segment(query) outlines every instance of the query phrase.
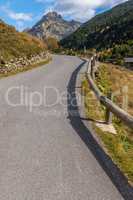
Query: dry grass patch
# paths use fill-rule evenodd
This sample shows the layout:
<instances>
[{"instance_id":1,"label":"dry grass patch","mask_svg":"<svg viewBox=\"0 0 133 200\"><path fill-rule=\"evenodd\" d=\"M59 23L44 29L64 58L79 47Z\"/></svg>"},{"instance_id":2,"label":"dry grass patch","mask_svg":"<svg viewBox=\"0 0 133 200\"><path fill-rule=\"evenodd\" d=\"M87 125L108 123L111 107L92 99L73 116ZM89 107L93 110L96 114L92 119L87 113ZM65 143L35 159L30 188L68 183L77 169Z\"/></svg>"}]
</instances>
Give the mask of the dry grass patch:
<instances>
[{"instance_id":1,"label":"dry grass patch","mask_svg":"<svg viewBox=\"0 0 133 200\"><path fill-rule=\"evenodd\" d=\"M133 114L133 71L131 71L127 69L123 68L119 66L115 66L111 64L101 64L98 74L97 78L96 82L97 80L98 85L101 85L102 82L104 82L103 85L104 86L106 90L104 91L105 90L101 91L106 94L108 90L109 89L110 89L114 92L120 91L120 94L116 96L114 100L116 104L122 107L123 95L123 89L126 85L128 88L128 94L127 92L128 98L128 110L127 110L132 116Z\"/></svg>"}]
</instances>

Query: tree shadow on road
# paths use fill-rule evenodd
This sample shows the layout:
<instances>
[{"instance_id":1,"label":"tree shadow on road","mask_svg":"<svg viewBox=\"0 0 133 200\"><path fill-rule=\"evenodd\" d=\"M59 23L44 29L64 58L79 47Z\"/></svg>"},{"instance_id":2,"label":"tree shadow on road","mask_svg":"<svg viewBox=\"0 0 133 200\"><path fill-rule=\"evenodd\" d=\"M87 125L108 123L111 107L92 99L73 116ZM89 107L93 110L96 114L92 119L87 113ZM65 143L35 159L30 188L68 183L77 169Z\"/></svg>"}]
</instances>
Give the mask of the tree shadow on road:
<instances>
[{"instance_id":1,"label":"tree shadow on road","mask_svg":"<svg viewBox=\"0 0 133 200\"><path fill-rule=\"evenodd\" d=\"M81 69L85 63L84 61L80 66L78 66L76 70L73 72L68 84L67 91L69 95L68 96L67 101L68 117L73 128L77 133L85 144L95 157L99 163L106 173L110 178L113 183L119 191L125 200L133 200L133 189L129 184L126 178L125 177L118 168L112 161L110 158L103 150L97 142L93 136L93 135L85 124L80 115L77 99L76 101L76 84L77 76ZM72 99L75 99L74 106L72 104Z\"/></svg>"}]
</instances>

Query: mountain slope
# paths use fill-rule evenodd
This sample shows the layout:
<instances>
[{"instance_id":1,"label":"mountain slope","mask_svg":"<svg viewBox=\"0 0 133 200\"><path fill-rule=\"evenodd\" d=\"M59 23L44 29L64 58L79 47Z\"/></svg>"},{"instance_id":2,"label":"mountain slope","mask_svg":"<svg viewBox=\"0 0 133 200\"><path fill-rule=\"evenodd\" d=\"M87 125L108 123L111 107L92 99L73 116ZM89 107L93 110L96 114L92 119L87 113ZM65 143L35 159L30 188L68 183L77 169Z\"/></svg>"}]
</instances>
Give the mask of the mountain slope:
<instances>
[{"instance_id":1,"label":"mountain slope","mask_svg":"<svg viewBox=\"0 0 133 200\"><path fill-rule=\"evenodd\" d=\"M0 59L8 61L9 60L13 58L24 57L24 56L29 57L29 56L38 54L45 50L46 46L39 40L25 33L20 33L15 30L15 28L6 24L2 21L0 21Z\"/></svg>"},{"instance_id":2,"label":"mountain slope","mask_svg":"<svg viewBox=\"0 0 133 200\"><path fill-rule=\"evenodd\" d=\"M133 1L131 0L125 3L121 4L106 12L98 15L81 26L78 30L68 37L61 41L61 45L67 48L83 49L84 45L88 48L95 48L99 50L112 47L116 44L121 44L133 39Z\"/></svg>"},{"instance_id":3,"label":"mountain slope","mask_svg":"<svg viewBox=\"0 0 133 200\"><path fill-rule=\"evenodd\" d=\"M50 37L57 38L55 39L60 40L65 37L69 35L79 28L79 26L82 24L79 22L77 22L73 20L71 21L65 21L62 17L62 16L55 12L49 12L48 14L43 16L41 20L34 26L33 27L32 29L28 30L28 34L29 33L42 39Z\"/></svg>"}]
</instances>

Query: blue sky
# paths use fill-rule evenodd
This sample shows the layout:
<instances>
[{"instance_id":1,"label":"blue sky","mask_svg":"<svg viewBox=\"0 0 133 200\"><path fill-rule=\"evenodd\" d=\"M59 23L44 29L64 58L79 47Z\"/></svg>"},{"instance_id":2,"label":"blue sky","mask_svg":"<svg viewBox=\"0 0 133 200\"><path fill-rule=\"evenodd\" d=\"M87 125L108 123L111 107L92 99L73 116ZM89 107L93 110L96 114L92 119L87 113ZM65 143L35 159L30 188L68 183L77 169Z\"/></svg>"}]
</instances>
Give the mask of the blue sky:
<instances>
[{"instance_id":1,"label":"blue sky","mask_svg":"<svg viewBox=\"0 0 133 200\"><path fill-rule=\"evenodd\" d=\"M110 8L116 5L125 1L127 0L0 0L0 18L4 20L5 22L14 26L19 30L23 30L25 28L30 27L36 23L43 15L49 11L56 11L62 15L65 19L73 19L84 22L91 18L98 13Z\"/></svg>"}]
</instances>

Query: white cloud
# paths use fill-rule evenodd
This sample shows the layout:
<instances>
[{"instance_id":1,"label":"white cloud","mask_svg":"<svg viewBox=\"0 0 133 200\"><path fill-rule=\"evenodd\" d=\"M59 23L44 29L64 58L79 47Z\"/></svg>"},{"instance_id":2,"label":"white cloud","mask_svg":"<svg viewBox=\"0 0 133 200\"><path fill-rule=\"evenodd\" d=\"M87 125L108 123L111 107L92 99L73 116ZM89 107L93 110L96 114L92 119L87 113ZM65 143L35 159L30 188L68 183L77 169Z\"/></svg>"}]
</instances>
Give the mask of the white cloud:
<instances>
[{"instance_id":1,"label":"white cloud","mask_svg":"<svg viewBox=\"0 0 133 200\"><path fill-rule=\"evenodd\" d=\"M54 10L58 12L64 16L70 18L76 19L81 21L85 21L89 19L95 15L97 8L102 7L109 8L113 7L113 6L123 2L127 0L48 0L35 0L39 3L45 3L45 6L48 2L48 6L49 5L45 11Z\"/></svg>"},{"instance_id":2,"label":"white cloud","mask_svg":"<svg viewBox=\"0 0 133 200\"><path fill-rule=\"evenodd\" d=\"M19 21L31 21L32 19L32 14L26 13L18 13L13 11L6 6L2 6L1 8L3 12L5 12L8 16L9 17L14 20Z\"/></svg>"},{"instance_id":3,"label":"white cloud","mask_svg":"<svg viewBox=\"0 0 133 200\"><path fill-rule=\"evenodd\" d=\"M15 12L14 11L10 9L10 3L8 3L5 5L0 7L0 11L6 14L10 19L14 20L14 23L17 29L17 30L21 31L25 29L26 27L26 23L24 22L29 22L33 21L33 17L31 13L27 13L19 12L21 13Z\"/></svg>"}]
</instances>

